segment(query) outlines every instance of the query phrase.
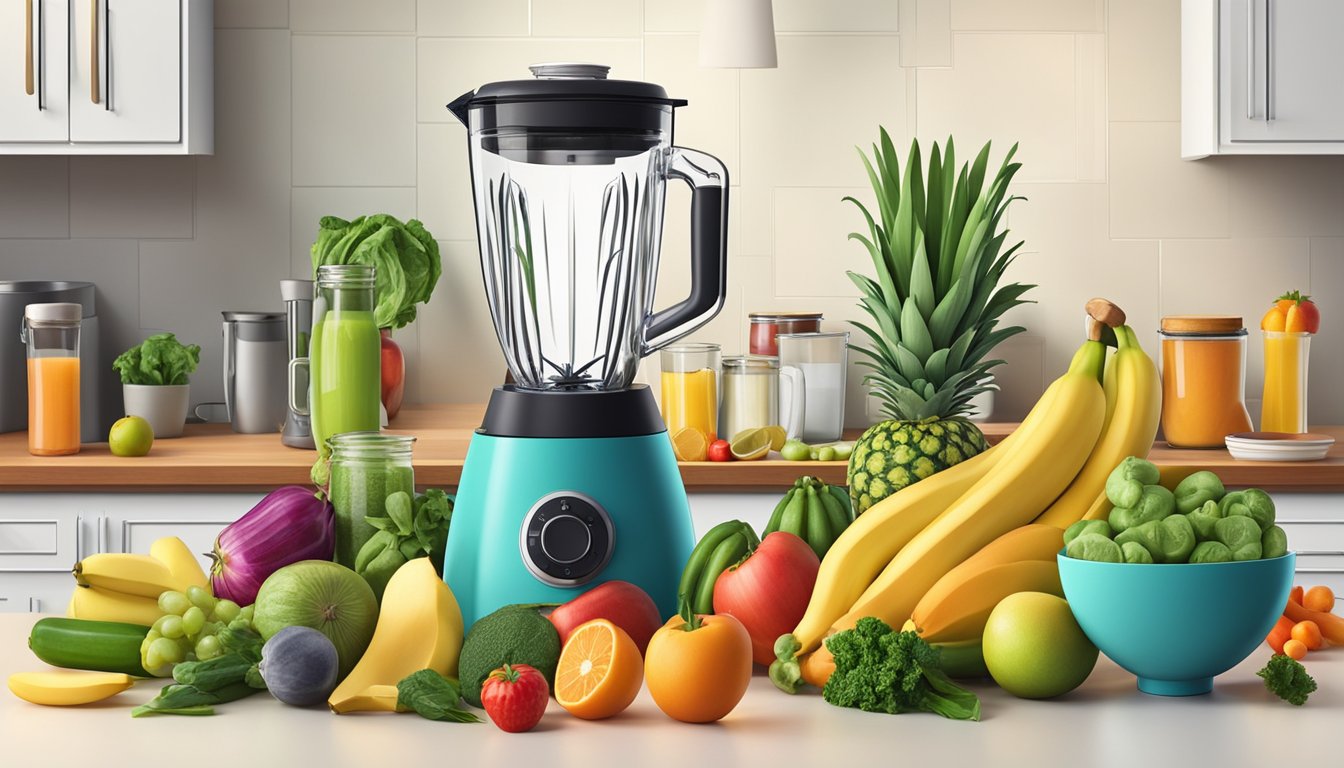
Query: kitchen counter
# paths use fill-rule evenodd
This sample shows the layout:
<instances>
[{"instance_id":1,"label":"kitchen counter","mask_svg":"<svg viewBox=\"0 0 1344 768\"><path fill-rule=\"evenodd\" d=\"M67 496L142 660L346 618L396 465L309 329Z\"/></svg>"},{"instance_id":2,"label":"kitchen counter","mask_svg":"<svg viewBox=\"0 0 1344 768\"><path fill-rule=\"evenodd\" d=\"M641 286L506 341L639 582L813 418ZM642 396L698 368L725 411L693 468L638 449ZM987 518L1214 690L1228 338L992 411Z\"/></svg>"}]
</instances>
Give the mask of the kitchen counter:
<instances>
[{"instance_id":1,"label":"kitchen counter","mask_svg":"<svg viewBox=\"0 0 1344 768\"><path fill-rule=\"evenodd\" d=\"M598 765L683 766L699 763L728 766L870 766L895 764L925 766L1145 766L1337 764L1338 743L1333 735L1344 700L1344 649L1327 650L1308 656L1307 666L1321 688L1299 709L1270 696L1254 673L1270 655L1262 646L1250 659L1217 679L1213 694L1187 698L1162 698L1138 693L1132 677L1104 658L1081 688L1054 701L1027 701L1011 697L987 682L970 685L982 699L982 722L952 722L929 714L883 715L830 707L815 693L785 696L758 673L740 706L719 724L691 726L670 720L658 711L645 690L626 713L607 721L587 722L569 716L553 702L536 731L508 735L487 722L473 725L430 722L409 714L333 715L324 710L287 708L264 693L219 707L217 716L130 718L128 709L153 697L159 686L149 680L106 702L67 709L35 706L0 690L0 739L9 766L86 766L112 758L111 765L234 765L409 766ZM0 614L0 676L44 668L24 647L35 614Z\"/></svg>"},{"instance_id":2,"label":"kitchen counter","mask_svg":"<svg viewBox=\"0 0 1344 768\"><path fill-rule=\"evenodd\" d=\"M77 456L34 457L27 453L25 432L0 434L0 488L9 491L266 491L285 484L306 484L315 453L283 446L275 434L241 435L222 424L188 424L182 438L156 441L149 456L138 458L112 457L105 443L85 445ZM1255 486L1273 490L1344 491L1344 427L1313 427L1340 440L1325 460L1314 462L1247 462L1235 460L1224 450L1180 450L1156 444L1149 458L1163 467L1215 470L1229 486ZM417 436L414 454L417 482L422 486L451 487L457 484L471 434L480 425L483 404L426 406L403 409L389 431ZM690 492L764 490L790 485L802 473L814 474L831 483L844 483L845 462L794 462L763 460L751 462L693 462L680 464L684 482ZM992 443L1011 432L1016 425L1009 422L980 425Z\"/></svg>"}]
</instances>

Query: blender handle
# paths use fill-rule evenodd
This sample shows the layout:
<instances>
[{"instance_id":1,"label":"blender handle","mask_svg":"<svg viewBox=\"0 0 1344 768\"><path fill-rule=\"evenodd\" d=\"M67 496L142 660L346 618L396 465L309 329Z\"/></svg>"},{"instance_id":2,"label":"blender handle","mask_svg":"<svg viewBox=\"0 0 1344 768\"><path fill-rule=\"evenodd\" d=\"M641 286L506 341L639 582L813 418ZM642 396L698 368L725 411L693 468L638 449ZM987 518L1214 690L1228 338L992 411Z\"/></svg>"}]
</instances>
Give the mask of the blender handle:
<instances>
[{"instance_id":1,"label":"blender handle","mask_svg":"<svg viewBox=\"0 0 1344 768\"><path fill-rule=\"evenodd\" d=\"M726 294L728 202L728 173L723 164L715 157L692 149L671 147L664 176L683 180L691 186L691 269L692 283L689 295L685 300L652 315L645 320L641 354L645 356L702 326L716 315L723 305Z\"/></svg>"},{"instance_id":2,"label":"blender handle","mask_svg":"<svg viewBox=\"0 0 1344 768\"><path fill-rule=\"evenodd\" d=\"M302 416L309 416L309 406L307 402L301 404L298 399L297 376L297 369L302 368L309 371L310 357L297 357L289 360L288 371L288 386L289 408L296 414Z\"/></svg>"}]
</instances>

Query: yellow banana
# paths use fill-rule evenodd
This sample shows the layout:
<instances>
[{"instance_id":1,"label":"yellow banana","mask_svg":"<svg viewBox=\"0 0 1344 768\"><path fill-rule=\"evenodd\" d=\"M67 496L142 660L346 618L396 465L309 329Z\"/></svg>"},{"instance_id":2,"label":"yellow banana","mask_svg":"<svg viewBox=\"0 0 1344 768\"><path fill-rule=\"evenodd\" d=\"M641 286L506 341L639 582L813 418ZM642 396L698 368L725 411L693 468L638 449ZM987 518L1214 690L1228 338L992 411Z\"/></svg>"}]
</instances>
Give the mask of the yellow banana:
<instances>
[{"instance_id":1,"label":"yellow banana","mask_svg":"<svg viewBox=\"0 0 1344 768\"><path fill-rule=\"evenodd\" d=\"M78 584L131 595L156 599L162 592L172 590L185 591L187 585L179 582L162 562L148 555L100 553L88 556L76 564L73 571Z\"/></svg>"},{"instance_id":2,"label":"yellow banana","mask_svg":"<svg viewBox=\"0 0 1344 768\"><path fill-rule=\"evenodd\" d=\"M1030 524L1012 530L994 540L940 578L920 600L912 611L911 617L921 634L929 638L961 637L947 634L950 625L970 611L970 602L976 602L978 593L995 587L979 579L982 573L998 567L1025 562L1046 562L1055 570L1055 556L1063 546L1063 532L1051 525ZM1057 574L1052 578L1057 585Z\"/></svg>"},{"instance_id":3,"label":"yellow banana","mask_svg":"<svg viewBox=\"0 0 1344 768\"><path fill-rule=\"evenodd\" d=\"M1123 459L1131 455L1145 457L1153 444L1160 418L1161 402L1161 384L1155 365L1142 348L1132 327L1122 326L1115 329L1118 345L1106 372L1107 400L1114 403L1114 412L1087 461L1067 490L1035 520L1062 529L1081 519L1102 519L1109 514L1111 506L1104 493L1105 479Z\"/></svg>"},{"instance_id":4,"label":"yellow banana","mask_svg":"<svg viewBox=\"0 0 1344 768\"><path fill-rule=\"evenodd\" d=\"M1023 560L989 567L968 578L945 600L920 615L911 616L920 635L931 644L981 638L990 613L1003 597L1019 592L1044 592L1064 597L1057 564L1053 561L1039 560Z\"/></svg>"},{"instance_id":5,"label":"yellow banana","mask_svg":"<svg viewBox=\"0 0 1344 768\"><path fill-rule=\"evenodd\" d=\"M1010 445L993 469L906 545L846 613L832 625L831 632L852 628L859 618L873 615L894 626L901 626L910 616L917 602L941 577L1001 534L1030 522L1069 485L1096 444L1104 420L1105 398L1099 381L1106 350L1100 342L1088 341L1077 351L1068 371L1048 387L1055 392L1044 408L1038 403L1021 425L1022 439Z\"/></svg>"},{"instance_id":6,"label":"yellow banana","mask_svg":"<svg viewBox=\"0 0 1344 768\"><path fill-rule=\"evenodd\" d=\"M1024 438L1021 428L984 452L900 490L874 505L857 518L830 547L822 561L813 591L804 615L792 633L780 637L776 644L777 661L771 664L770 675L773 682L783 690L793 693L804 678L796 658L818 648L835 620L842 616L887 563L934 519L991 471L1013 445ZM1047 407L1054 395L1047 390L1036 407Z\"/></svg>"},{"instance_id":7,"label":"yellow banana","mask_svg":"<svg viewBox=\"0 0 1344 768\"><path fill-rule=\"evenodd\" d=\"M179 537L162 537L152 543L149 555L163 563L179 585L179 592L191 586L197 586L207 590L211 589L209 581L197 558Z\"/></svg>"},{"instance_id":8,"label":"yellow banana","mask_svg":"<svg viewBox=\"0 0 1344 768\"><path fill-rule=\"evenodd\" d=\"M332 708L338 713L361 712L399 712L397 705L399 694L397 686L392 684L376 684L369 687L344 699L339 709Z\"/></svg>"},{"instance_id":9,"label":"yellow banana","mask_svg":"<svg viewBox=\"0 0 1344 768\"><path fill-rule=\"evenodd\" d=\"M459 607L450 589L437 574L428 558L417 558L398 568L386 585L374 635L367 649L355 667L330 696L327 703L337 714L374 709L379 712L386 697L369 694L370 689L396 684L412 673L427 668L448 676L456 677L458 658L463 638L463 621ZM390 702L395 705L395 694Z\"/></svg>"},{"instance_id":10,"label":"yellow banana","mask_svg":"<svg viewBox=\"0 0 1344 768\"><path fill-rule=\"evenodd\" d=\"M118 673L66 670L60 671L15 673L8 677L8 687L18 697L34 704L54 706L70 706L92 703L108 698L132 687L135 680L126 674Z\"/></svg>"},{"instance_id":11,"label":"yellow banana","mask_svg":"<svg viewBox=\"0 0 1344 768\"><path fill-rule=\"evenodd\" d=\"M146 626L153 625L164 613L159 609L156 599L103 590L98 588L75 586L68 612L69 617L89 620L121 622Z\"/></svg>"}]
</instances>

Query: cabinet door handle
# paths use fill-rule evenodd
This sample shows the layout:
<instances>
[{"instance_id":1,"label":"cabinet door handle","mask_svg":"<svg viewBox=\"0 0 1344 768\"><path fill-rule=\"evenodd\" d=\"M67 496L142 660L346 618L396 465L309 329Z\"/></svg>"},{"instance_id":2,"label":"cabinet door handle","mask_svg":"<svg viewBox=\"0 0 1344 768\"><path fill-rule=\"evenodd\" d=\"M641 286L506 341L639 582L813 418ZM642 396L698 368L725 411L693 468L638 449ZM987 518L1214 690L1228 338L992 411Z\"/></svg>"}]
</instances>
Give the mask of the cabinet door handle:
<instances>
[{"instance_id":1,"label":"cabinet door handle","mask_svg":"<svg viewBox=\"0 0 1344 768\"><path fill-rule=\"evenodd\" d=\"M26 31L25 46L25 91L27 95L33 95L35 90L34 63L34 15L33 0L25 0L25 27Z\"/></svg>"},{"instance_id":2,"label":"cabinet door handle","mask_svg":"<svg viewBox=\"0 0 1344 768\"><path fill-rule=\"evenodd\" d=\"M1246 45L1245 49L1246 69L1246 116L1248 120L1254 120L1254 81L1255 73L1254 62L1255 48L1254 29L1255 9L1256 5L1255 0L1246 0Z\"/></svg>"},{"instance_id":3,"label":"cabinet door handle","mask_svg":"<svg viewBox=\"0 0 1344 768\"><path fill-rule=\"evenodd\" d=\"M76 537L76 561L82 560L84 556L83 531L83 516L77 516L75 521L76 527L75 535Z\"/></svg>"},{"instance_id":4,"label":"cabinet door handle","mask_svg":"<svg viewBox=\"0 0 1344 768\"><path fill-rule=\"evenodd\" d=\"M1271 0L1265 0L1265 111L1265 118L1267 122L1273 120L1271 90L1273 78L1272 71L1272 9Z\"/></svg>"},{"instance_id":5,"label":"cabinet door handle","mask_svg":"<svg viewBox=\"0 0 1344 768\"><path fill-rule=\"evenodd\" d=\"M112 44L110 0L104 0L105 5L103 25L103 31L105 39L103 48L104 62L103 71L106 79L103 103L106 111L112 111L112 57L111 50Z\"/></svg>"},{"instance_id":6,"label":"cabinet door handle","mask_svg":"<svg viewBox=\"0 0 1344 768\"><path fill-rule=\"evenodd\" d=\"M90 68L90 92L91 102L95 104L100 103L100 79L98 55L99 20L98 15L98 0L90 0L90 29L89 38L90 50L89 54Z\"/></svg>"}]
</instances>

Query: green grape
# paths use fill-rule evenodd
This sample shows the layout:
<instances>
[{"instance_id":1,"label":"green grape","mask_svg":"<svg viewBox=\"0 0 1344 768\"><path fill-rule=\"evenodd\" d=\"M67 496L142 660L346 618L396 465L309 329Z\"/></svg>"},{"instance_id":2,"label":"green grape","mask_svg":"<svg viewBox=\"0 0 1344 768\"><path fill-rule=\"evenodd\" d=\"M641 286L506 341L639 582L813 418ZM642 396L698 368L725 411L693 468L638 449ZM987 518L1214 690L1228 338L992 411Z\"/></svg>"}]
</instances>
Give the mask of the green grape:
<instances>
[{"instance_id":1,"label":"green grape","mask_svg":"<svg viewBox=\"0 0 1344 768\"><path fill-rule=\"evenodd\" d=\"M171 614L162 616L154 622L154 623L151 627L151 631L157 633L158 635L162 635L162 628L165 621Z\"/></svg>"},{"instance_id":2,"label":"green grape","mask_svg":"<svg viewBox=\"0 0 1344 768\"><path fill-rule=\"evenodd\" d=\"M194 649L196 657L200 660L207 660L216 657L222 653L222 647L218 638L212 635L203 637L197 641Z\"/></svg>"},{"instance_id":3,"label":"green grape","mask_svg":"<svg viewBox=\"0 0 1344 768\"><path fill-rule=\"evenodd\" d=\"M184 622L183 618L175 615L168 615L160 619L156 624L159 631L163 638L176 639L183 637L185 633Z\"/></svg>"},{"instance_id":4,"label":"green grape","mask_svg":"<svg viewBox=\"0 0 1344 768\"><path fill-rule=\"evenodd\" d=\"M175 664L185 660L185 652L179 643L165 637L161 637L153 641L150 645L145 660L150 668L156 668L165 664ZM157 659L158 663L154 663Z\"/></svg>"},{"instance_id":5,"label":"green grape","mask_svg":"<svg viewBox=\"0 0 1344 768\"><path fill-rule=\"evenodd\" d=\"M220 599L216 604L212 618L216 620L228 623L239 617L242 609L233 601L226 599Z\"/></svg>"},{"instance_id":6,"label":"green grape","mask_svg":"<svg viewBox=\"0 0 1344 768\"><path fill-rule=\"evenodd\" d=\"M191 602L186 595L181 592L169 590L162 593L158 599L158 608L166 614L181 615L191 606Z\"/></svg>"},{"instance_id":7,"label":"green grape","mask_svg":"<svg viewBox=\"0 0 1344 768\"><path fill-rule=\"evenodd\" d=\"M158 650L151 644L149 646L142 648L141 662L143 667L147 670L156 670L163 666L164 662Z\"/></svg>"},{"instance_id":8,"label":"green grape","mask_svg":"<svg viewBox=\"0 0 1344 768\"><path fill-rule=\"evenodd\" d=\"M253 617L254 611L254 605L248 605L240 609L239 617L249 622L250 623Z\"/></svg>"},{"instance_id":9,"label":"green grape","mask_svg":"<svg viewBox=\"0 0 1344 768\"><path fill-rule=\"evenodd\" d=\"M830 446L825 446L817 449L817 458L821 461L832 461L836 459L836 452L834 448Z\"/></svg>"},{"instance_id":10,"label":"green grape","mask_svg":"<svg viewBox=\"0 0 1344 768\"><path fill-rule=\"evenodd\" d=\"M204 612L196 606L192 606L182 615L181 620L182 628L186 635L193 637L197 635L202 629L206 623L206 618Z\"/></svg>"},{"instance_id":11,"label":"green grape","mask_svg":"<svg viewBox=\"0 0 1344 768\"><path fill-rule=\"evenodd\" d=\"M206 637L215 636L224 625L222 622L206 622L197 634L195 635L198 639Z\"/></svg>"},{"instance_id":12,"label":"green grape","mask_svg":"<svg viewBox=\"0 0 1344 768\"><path fill-rule=\"evenodd\" d=\"M152 627L150 631L146 636L144 643L146 644L162 636L160 632L153 628Z\"/></svg>"},{"instance_id":13,"label":"green grape","mask_svg":"<svg viewBox=\"0 0 1344 768\"><path fill-rule=\"evenodd\" d=\"M191 603L202 610L207 616L214 610L216 603L215 598L206 590L198 586L193 585L189 587L186 594Z\"/></svg>"},{"instance_id":14,"label":"green grape","mask_svg":"<svg viewBox=\"0 0 1344 768\"><path fill-rule=\"evenodd\" d=\"M240 617L227 624L229 628L235 630L245 630L251 628L250 622Z\"/></svg>"}]
</instances>

